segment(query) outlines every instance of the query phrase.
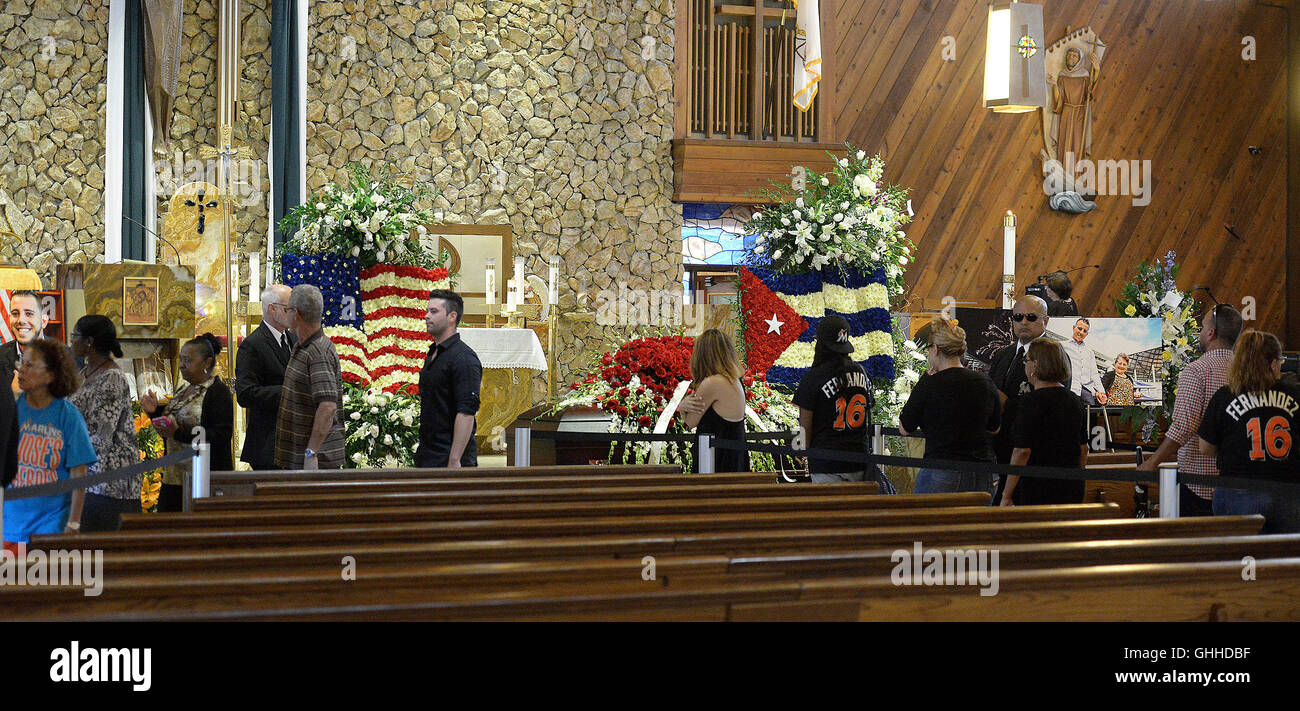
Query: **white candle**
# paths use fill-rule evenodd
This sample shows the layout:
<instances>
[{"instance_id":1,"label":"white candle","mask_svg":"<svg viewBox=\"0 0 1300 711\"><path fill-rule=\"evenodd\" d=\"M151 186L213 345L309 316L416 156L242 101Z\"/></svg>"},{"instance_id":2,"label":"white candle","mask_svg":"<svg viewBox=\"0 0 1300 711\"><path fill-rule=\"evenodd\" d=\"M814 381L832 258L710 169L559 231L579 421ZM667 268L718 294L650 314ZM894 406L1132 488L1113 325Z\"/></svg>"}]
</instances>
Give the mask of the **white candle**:
<instances>
[{"instance_id":1,"label":"white candle","mask_svg":"<svg viewBox=\"0 0 1300 711\"><path fill-rule=\"evenodd\" d=\"M524 263L524 259L520 257L515 259L514 268L514 287L516 294L515 301L516 305L522 304L524 297L525 284Z\"/></svg>"},{"instance_id":2,"label":"white candle","mask_svg":"<svg viewBox=\"0 0 1300 711\"><path fill-rule=\"evenodd\" d=\"M249 254L249 302L260 302L260 270L259 272L260 253L256 251Z\"/></svg>"},{"instance_id":3,"label":"white candle","mask_svg":"<svg viewBox=\"0 0 1300 711\"><path fill-rule=\"evenodd\" d=\"M486 258L485 285L486 303L489 307L496 305L496 269L495 258Z\"/></svg>"},{"instance_id":4,"label":"white candle","mask_svg":"<svg viewBox=\"0 0 1300 711\"><path fill-rule=\"evenodd\" d=\"M517 298L516 287L516 283L514 279L509 279L507 283L507 288L506 311L512 313L516 310Z\"/></svg>"},{"instance_id":5,"label":"white candle","mask_svg":"<svg viewBox=\"0 0 1300 711\"><path fill-rule=\"evenodd\" d=\"M558 305L559 277L559 269L560 261L558 255L551 257L549 265L549 278L548 303L552 306Z\"/></svg>"},{"instance_id":6,"label":"white candle","mask_svg":"<svg viewBox=\"0 0 1300 711\"><path fill-rule=\"evenodd\" d=\"M1011 308L1014 297L1013 287L1015 270L1016 217L1012 211L1008 210L1004 220L1003 289L1003 308ZM1009 284L1007 277L1011 278Z\"/></svg>"}]
</instances>

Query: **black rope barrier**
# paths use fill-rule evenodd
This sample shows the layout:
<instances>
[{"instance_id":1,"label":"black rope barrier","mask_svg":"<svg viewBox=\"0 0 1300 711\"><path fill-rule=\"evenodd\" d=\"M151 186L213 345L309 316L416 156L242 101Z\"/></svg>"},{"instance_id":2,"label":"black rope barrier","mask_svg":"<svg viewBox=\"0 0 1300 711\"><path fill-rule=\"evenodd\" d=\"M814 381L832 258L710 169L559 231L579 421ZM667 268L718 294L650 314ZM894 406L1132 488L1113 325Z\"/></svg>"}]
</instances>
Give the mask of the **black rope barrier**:
<instances>
[{"instance_id":1,"label":"black rope barrier","mask_svg":"<svg viewBox=\"0 0 1300 711\"><path fill-rule=\"evenodd\" d=\"M80 489L85 489L99 484L123 479L135 475L142 475L146 472L185 461L197 455L197 450L188 447L158 459L143 461L123 468L86 477L72 478L52 483L33 486L6 488L5 499L9 501L58 495Z\"/></svg>"},{"instance_id":2,"label":"black rope barrier","mask_svg":"<svg viewBox=\"0 0 1300 711\"><path fill-rule=\"evenodd\" d=\"M789 446L759 443L752 440L793 438L793 433L774 432L770 433L748 433L744 441L712 438L712 445L719 449L760 452L793 458L806 457L823 460L862 464L864 469L871 464L992 474L1089 481L1116 481L1143 484L1160 483L1158 474L1137 471L1021 465L955 460L928 459L822 449L795 449ZM1300 482L1225 476L1202 476L1179 473L1176 478L1179 483L1292 495L1300 495ZM689 434L591 433L551 431L533 431L531 437L558 440L615 442L658 441L677 441L696 442L701 435Z\"/></svg>"}]
</instances>

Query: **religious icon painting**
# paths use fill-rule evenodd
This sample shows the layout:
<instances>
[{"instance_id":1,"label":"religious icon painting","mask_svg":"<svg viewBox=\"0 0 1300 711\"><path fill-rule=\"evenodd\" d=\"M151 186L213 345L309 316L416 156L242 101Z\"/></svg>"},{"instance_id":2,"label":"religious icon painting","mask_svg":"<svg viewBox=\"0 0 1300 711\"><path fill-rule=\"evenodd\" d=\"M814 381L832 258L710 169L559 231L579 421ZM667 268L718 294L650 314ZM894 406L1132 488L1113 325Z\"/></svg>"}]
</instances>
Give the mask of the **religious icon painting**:
<instances>
[{"instance_id":1,"label":"religious icon painting","mask_svg":"<svg viewBox=\"0 0 1300 711\"><path fill-rule=\"evenodd\" d=\"M123 326L157 326L159 321L159 294L158 279L154 277L123 277Z\"/></svg>"}]
</instances>

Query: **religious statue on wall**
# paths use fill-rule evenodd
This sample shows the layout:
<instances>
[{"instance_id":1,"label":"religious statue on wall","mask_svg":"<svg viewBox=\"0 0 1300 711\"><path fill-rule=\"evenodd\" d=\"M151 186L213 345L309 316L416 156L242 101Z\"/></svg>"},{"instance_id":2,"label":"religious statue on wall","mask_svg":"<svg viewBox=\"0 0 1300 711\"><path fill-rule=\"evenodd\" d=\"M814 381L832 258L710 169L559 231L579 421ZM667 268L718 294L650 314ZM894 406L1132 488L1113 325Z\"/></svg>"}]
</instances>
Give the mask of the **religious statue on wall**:
<instances>
[{"instance_id":1,"label":"religious statue on wall","mask_svg":"<svg viewBox=\"0 0 1300 711\"><path fill-rule=\"evenodd\" d=\"M1045 61L1050 94L1049 106L1042 111L1044 146L1041 154L1050 207L1075 214L1096 208L1096 204L1086 199L1076 183L1082 170L1082 161L1090 157L1095 99L1101 65L1106 47L1089 26L1070 33L1047 48Z\"/></svg>"}]
</instances>

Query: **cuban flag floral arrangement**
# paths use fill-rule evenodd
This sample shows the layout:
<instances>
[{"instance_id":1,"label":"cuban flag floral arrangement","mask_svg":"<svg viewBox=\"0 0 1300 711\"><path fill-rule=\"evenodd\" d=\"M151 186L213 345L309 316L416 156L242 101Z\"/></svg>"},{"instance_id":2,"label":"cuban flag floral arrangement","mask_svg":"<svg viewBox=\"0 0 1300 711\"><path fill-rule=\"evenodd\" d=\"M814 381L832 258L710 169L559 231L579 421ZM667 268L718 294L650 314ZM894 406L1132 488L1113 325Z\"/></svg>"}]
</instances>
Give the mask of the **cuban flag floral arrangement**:
<instances>
[{"instance_id":1,"label":"cuban flag floral arrangement","mask_svg":"<svg viewBox=\"0 0 1300 711\"><path fill-rule=\"evenodd\" d=\"M285 217L279 229L296 233L293 238L280 246L280 280L287 285L312 284L320 289L324 298L323 326L339 355L343 381L351 387L344 403L349 466L411 466L413 452L404 451L412 436L409 418L370 415L381 399L392 415L418 395L418 376L432 338L425 331L424 319L429 290L453 288L455 276L447 270L448 253L429 254L420 242L440 216L415 206L430 199L436 194L429 185L403 186L391 166L384 166L376 173L356 163L347 167L348 184L327 186Z\"/></svg>"},{"instance_id":2,"label":"cuban flag floral arrangement","mask_svg":"<svg viewBox=\"0 0 1300 711\"><path fill-rule=\"evenodd\" d=\"M911 211L906 189L882 183L884 160L847 146L847 156L837 159L832 172L824 175L805 169L802 185L778 186L765 192L774 205L755 213L746 227L757 236L740 274L740 315L745 331L746 364L751 373L765 374L769 383L793 390L812 364L816 326L826 315L837 314L849 321L855 359L861 363L872 382L876 397L875 423L894 423L914 384L925 369L925 356L902 332L889 309L905 292L904 272L913 248L902 228L909 220Z\"/></svg>"}]
</instances>

